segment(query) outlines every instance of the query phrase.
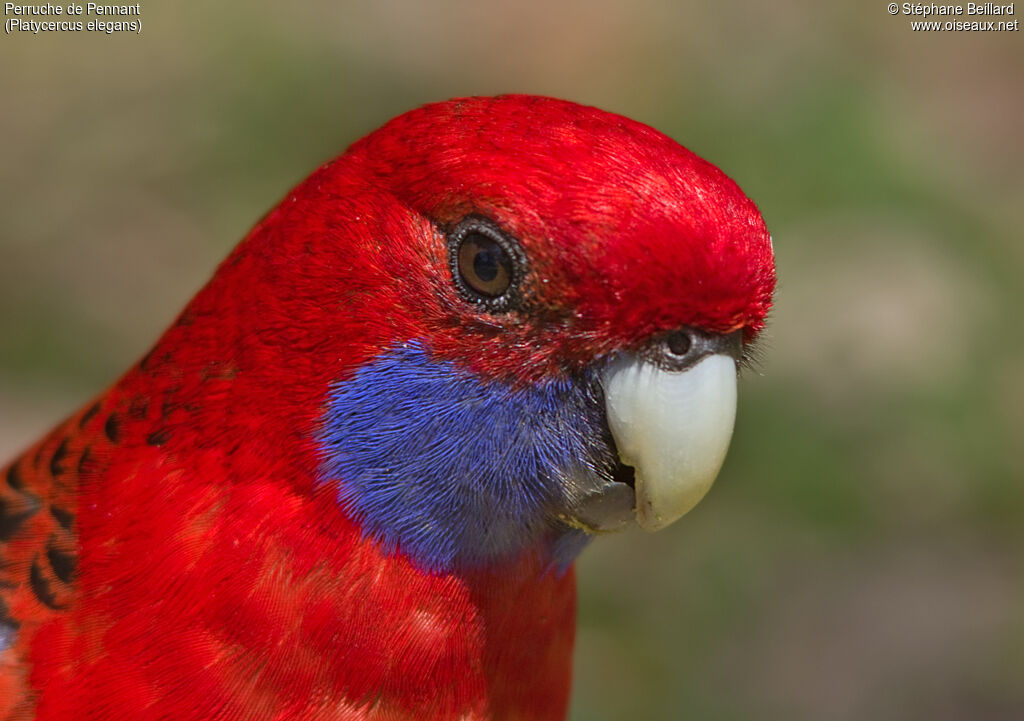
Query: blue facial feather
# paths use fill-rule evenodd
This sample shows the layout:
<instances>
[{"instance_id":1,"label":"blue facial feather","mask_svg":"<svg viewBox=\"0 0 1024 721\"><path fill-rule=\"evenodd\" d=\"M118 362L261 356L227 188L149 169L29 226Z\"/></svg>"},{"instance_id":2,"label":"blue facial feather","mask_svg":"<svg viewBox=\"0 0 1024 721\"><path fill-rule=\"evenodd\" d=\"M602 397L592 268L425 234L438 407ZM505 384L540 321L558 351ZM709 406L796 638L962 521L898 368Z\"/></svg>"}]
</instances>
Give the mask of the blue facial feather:
<instances>
[{"instance_id":1,"label":"blue facial feather","mask_svg":"<svg viewBox=\"0 0 1024 721\"><path fill-rule=\"evenodd\" d=\"M432 359L421 344L411 343L382 355L330 390L318 441L322 450L321 481L337 483L339 501L362 525L365 533L382 544L387 552L401 551L428 571L444 571L484 565L511 556L530 545L545 543L555 566L567 567L585 544L586 534L565 525L559 518L585 489L607 481L615 460L606 438L599 387L594 378L553 380L524 389L514 389L495 381L487 381L453 363Z\"/></svg>"},{"instance_id":2,"label":"blue facial feather","mask_svg":"<svg viewBox=\"0 0 1024 721\"><path fill-rule=\"evenodd\" d=\"M0 652L1 652L13 645L15 639L16 631L15 627L6 623L0 622Z\"/></svg>"}]
</instances>

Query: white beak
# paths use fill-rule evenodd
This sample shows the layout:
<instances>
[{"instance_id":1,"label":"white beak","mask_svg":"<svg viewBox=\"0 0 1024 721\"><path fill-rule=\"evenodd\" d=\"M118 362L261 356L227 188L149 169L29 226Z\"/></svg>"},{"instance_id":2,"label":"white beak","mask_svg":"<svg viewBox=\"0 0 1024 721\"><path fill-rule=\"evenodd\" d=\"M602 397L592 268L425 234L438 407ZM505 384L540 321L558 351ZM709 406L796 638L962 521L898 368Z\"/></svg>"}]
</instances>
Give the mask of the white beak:
<instances>
[{"instance_id":1,"label":"white beak","mask_svg":"<svg viewBox=\"0 0 1024 721\"><path fill-rule=\"evenodd\" d=\"M672 523L693 508L709 490L724 460L733 431L737 394L736 363L730 355L714 354L705 357L689 368L681 371L669 371L636 356L624 355L612 362L602 375L609 426L622 462L635 468L636 522L647 531L659 530Z\"/></svg>"}]
</instances>

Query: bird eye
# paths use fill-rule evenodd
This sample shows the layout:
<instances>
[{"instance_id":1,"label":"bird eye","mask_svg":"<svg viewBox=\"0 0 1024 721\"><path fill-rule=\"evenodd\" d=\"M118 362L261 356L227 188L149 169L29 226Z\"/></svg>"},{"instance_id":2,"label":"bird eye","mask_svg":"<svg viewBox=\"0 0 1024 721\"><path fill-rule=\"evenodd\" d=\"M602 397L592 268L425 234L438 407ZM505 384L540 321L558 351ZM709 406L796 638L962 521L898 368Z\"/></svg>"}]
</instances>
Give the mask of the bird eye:
<instances>
[{"instance_id":1,"label":"bird eye","mask_svg":"<svg viewBox=\"0 0 1024 721\"><path fill-rule=\"evenodd\" d=\"M511 260L502 248L496 242L480 233L469 233L463 239L459 248L458 269L463 281L470 287L482 295L493 298L498 297L508 289L512 280Z\"/></svg>"},{"instance_id":2,"label":"bird eye","mask_svg":"<svg viewBox=\"0 0 1024 721\"><path fill-rule=\"evenodd\" d=\"M692 346L692 341L689 334L684 331L677 331L670 334L666 337L664 342L667 350L671 355L678 357L684 357L690 350Z\"/></svg>"},{"instance_id":3,"label":"bird eye","mask_svg":"<svg viewBox=\"0 0 1024 721\"><path fill-rule=\"evenodd\" d=\"M708 355L725 354L739 361L743 354L742 330L725 333L708 332L694 327L684 327L654 338L643 352L647 355L648 359L665 370L672 371L682 371L691 367Z\"/></svg>"},{"instance_id":4,"label":"bird eye","mask_svg":"<svg viewBox=\"0 0 1024 721\"><path fill-rule=\"evenodd\" d=\"M518 244L489 219L472 216L460 222L449 235L449 255L452 273L457 288L466 300L482 306L488 311L494 313L510 310L519 303L519 285L525 272L525 256Z\"/></svg>"}]
</instances>

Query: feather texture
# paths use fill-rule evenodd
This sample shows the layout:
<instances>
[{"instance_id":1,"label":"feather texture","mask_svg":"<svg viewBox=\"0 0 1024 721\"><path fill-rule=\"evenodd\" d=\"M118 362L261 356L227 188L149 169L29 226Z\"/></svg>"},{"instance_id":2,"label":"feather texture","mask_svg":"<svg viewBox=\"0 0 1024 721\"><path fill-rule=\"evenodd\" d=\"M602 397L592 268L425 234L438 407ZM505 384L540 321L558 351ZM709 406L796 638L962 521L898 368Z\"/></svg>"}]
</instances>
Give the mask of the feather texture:
<instances>
[{"instance_id":1,"label":"feather texture","mask_svg":"<svg viewBox=\"0 0 1024 721\"><path fill-rule=\"evenodd\" d=\"M769 237L757 209L723 173L656 131L619 116L552 99L508 96L456 100L419 109L393 121L311 175L256 225L148 354L95 402L58 427L0 474L0 720L243 720L562 719L568 703L576 597L570 562L587 538L571 511L587 487L615 484L616 455L594 378L615 353L640 351L651 337L685 325L754 339L770 306L774 277ZM447 233L466 216L485 217L502 228L528 266L517 268L517 306L499 314L469 301L453 280Z\"/></svg>"}]
</instances>

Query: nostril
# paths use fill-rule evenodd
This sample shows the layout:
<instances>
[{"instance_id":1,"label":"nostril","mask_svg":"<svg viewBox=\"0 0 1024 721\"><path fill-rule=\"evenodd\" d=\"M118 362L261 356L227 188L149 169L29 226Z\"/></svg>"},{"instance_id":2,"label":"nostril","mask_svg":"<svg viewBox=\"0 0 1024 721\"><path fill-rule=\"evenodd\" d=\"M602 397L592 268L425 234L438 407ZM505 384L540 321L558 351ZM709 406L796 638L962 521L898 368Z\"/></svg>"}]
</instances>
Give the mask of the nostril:
<instances>
[{"instance_id":1,"label":"nostril","mask_svg":"<svg viewBox=\"0 0 1024 721\"><path fill-rule=\"evenodd\" d=\"M670 354L680 357L686 355L690 350L692 346L692 341L690 335L684 331L677 331L672 333L665 338L665 344Z\"/></svg>"}]
</instances>

